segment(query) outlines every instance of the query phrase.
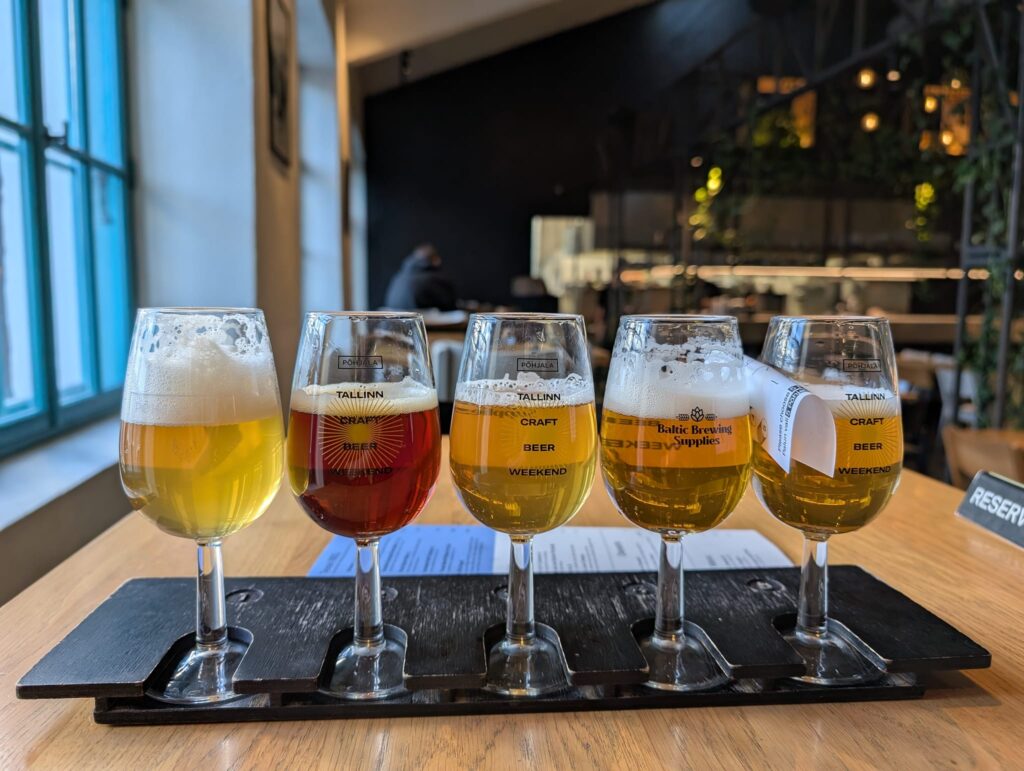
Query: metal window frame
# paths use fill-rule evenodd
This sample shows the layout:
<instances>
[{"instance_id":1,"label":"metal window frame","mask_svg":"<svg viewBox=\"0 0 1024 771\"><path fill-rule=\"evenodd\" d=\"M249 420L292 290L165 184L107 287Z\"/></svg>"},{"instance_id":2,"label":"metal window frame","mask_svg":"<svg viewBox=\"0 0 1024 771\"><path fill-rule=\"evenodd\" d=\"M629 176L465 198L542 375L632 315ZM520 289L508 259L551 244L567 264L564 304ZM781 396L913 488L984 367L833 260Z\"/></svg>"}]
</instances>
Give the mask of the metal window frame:
<instances>
[{"instance_id":1,"label":"metal window frame","mask_svg":"<svg viewBox=\"0 0 1024 771\"><path fill-rule=\"evenodd\" d=\"M89 139L84 0L69 0L75 16L73 53L78 74L77 91L69 96L78 103L83 150L61 145L50 137L43 122L42 77L38 0L13 0L19 75L19 123L0 115L0 125L13 131L26 143L24 156L27 268L29 283L33 365L39 413L0 426L0 458L115 412L121 400L121 388L103 390L100 354L99 289L97 285L93 201L94 172L99 171L118 178L122 186L122 216L125 265L125 285L120 288L130 318L135 307L133 215L132 198L134 183L130 151L125 10L122 0L113 0L119 98L119 116L122 167L92 156ZM80 249L76 257L81 275L81 328L86 343L83 352L86 382L91 381L94 395L62 405L57 387L53 309L51 287L46 172L48 150L81 169L74 193L76 197L76 236ZM130 328L120 332L129 336Z\"/></svg>"}]
</instances>

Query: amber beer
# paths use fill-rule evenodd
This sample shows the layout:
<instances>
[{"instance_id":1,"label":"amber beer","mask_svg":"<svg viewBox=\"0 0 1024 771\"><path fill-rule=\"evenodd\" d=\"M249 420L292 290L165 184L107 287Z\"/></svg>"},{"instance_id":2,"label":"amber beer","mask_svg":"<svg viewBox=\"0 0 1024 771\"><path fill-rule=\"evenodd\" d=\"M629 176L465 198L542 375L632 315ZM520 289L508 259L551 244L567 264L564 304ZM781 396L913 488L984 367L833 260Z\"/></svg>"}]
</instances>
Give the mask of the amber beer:
<instances>
[{"instance_id":1,"label":"amber beer","mask_svg":"<svg viewBox=\"0 0 1024 771\"><path fill-rule=\"evenodd\" d=\"M440 433L436 391L407 379L400 383L360 384L355 383L308 387L294 391L290 411L287 454L290 485L307 514L326 530L353 538L374 538L393 532L409 523L421 510L432 493L440 465Z\"/></svg>"},{"instance_id":2,"label":"amber beer","mask_svg":"<svg viewBox=\"0 0 1024 771\"><path fill-rule=\"evenodd\" d=\"M592 385L577 378L534 381L527 387L514 380L459 383L452 424L451 471L458 494L466 507L483 525L511 535L534 534L554 529L573 517L588 495L593 482L597 431Z\"/></svg>"},{"instance_id":3,"label":"amber beer","mask_svg":"<svg viewBox=\"0 0 1024 771\"><path fill-rule=\"evenodd\" d=\"M778 519L809 534L830 535L857 530L870 522L885 506L898 485L902 468L903 442L898 396L887 391L868 389L808 386L811 390L825 400L834 418L836 429L836 453L835 474L831 477L793 459L788 475L759 444L754 451L754 489L764 505Z\"/></svg>"}]
</instances>

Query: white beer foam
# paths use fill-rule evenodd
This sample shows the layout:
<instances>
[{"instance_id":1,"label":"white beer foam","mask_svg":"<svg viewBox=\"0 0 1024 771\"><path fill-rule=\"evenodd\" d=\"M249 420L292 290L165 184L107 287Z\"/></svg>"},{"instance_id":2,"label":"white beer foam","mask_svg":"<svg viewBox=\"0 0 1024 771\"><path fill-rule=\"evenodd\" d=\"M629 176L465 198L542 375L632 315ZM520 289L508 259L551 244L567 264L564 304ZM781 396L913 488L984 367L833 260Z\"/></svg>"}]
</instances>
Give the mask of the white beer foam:
<instances>
[{"instance_id":1,"label":"white beer foam","mask_svg":"<svg viewBox=\"0 0 1024 771\"><path fill-rule=\"evenodd\" d=\"M338 416L376 416L399 415L435 409L438 405L436 390L406 376L401 382L364 383L340 383L324 385L310 385L292 392L290 409L311 414Z\"/></svg>"},{"instance_id":2,"label":"white beer foam","mask_svg":"<svg viewBox=\"0 0 1024 771\"><path fill-rule=\"evenodd\" d=\"M748 381L739 350L701 340L700 355L681 346L653 345L643 351L617 351L612 361L606 387L603 407L621 414L648 419L670 419L698 408L705 413L728 419L749 413Z\"/></svg>"},{"instance_id":3,"label":"white beer foam","mask_svg":"<svg viewBox=\"0 0 1024 771\"><path fill-rule=\"evenodd\" d=\"M595 397L592 380L576 374L571 374L564 378L545 379L534 373L519 373L515 380L507 376L499 379L484 379L458 383L456 387L455 400L486 407L500 406L505 407L529 405L533 407L573 406L592 403ZM525 402L519 397L523 394L537 394L556 395L560 397L557 401L545 402Z\"/></svg>"},{"instance_id":4,"label":"white beer foam","mask_svg":"<svg viewBox=\"0 0 1024 771\"><path fill-rule=\"evenodd\" d=\"M801 383L813 394L822 399L833 413L844 415L856 412L857 416L888 417L898 416L900 412L900 399L891 389L843 384L829 384Z\"/></svg>"},{"instance_id":5,"label":"white beer foam","mask_svg":"<svg viewBox=\"0 0 1024 771\"><path fill-rule=\"evenodd\" d=\"M121 417L126 422L151 425L221 425L280 416L279 396L273 359L266 331L254 318L240 315L216 316L186 314L156 318L153 329L134 339L127 369Z\"/></svg>"}]
</instances>

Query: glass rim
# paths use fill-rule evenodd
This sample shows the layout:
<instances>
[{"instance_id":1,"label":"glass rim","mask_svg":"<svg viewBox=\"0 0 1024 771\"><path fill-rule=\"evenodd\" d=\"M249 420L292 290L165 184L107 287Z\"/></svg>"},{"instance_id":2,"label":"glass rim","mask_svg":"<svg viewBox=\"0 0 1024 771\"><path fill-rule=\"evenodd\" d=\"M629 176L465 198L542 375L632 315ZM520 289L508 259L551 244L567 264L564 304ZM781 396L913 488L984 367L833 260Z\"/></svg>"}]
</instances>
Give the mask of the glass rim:
<instances>
[{"instance_id":1,"label":"glass rim","mask_svg":"<svg viewBox=\"0 0 1024 771\"><path fill-rule=\"evenodd\" d=\"M407 320L423 320L422 314L418 312L404 311L309 311L304 314L305 318L314 318L326 317L334 319L342 319L346 318L353 319L365 318L384 319Z\"/></svg>"},{"instance_id":2,"label":"glass rim","mask_svg":"<svg viewBox=\"0 0 1024 771\"><path fill-rule=\"evenodd\" d=\"M632 322L643 320L656 322L675 323L721 323L738 322L738 318L730 315L702 314L627 314L620 317L620 323Z\"/></svg>"},{"instance_id":3,"label":"glass rim","mask_svg":"<svg viewBox=\"0 0 1024 771\"><path fill-rule=\"evenodd\" d=\"M210 306L152 306L137 308L137 314L198 315L230 314L247 315L263 314L263 309L254 307Z\"/></svg>"},{"instance_id":4,"label":"glass rim","mask_svg":"<svg viewBox=\"0 0 1024 771\"><path fill-rule=\"evenodd\" d=\"M480 313L471 313L470 320L477 318L501 320L546 321L552 321L583 320L583 316L579 314L559 313L519 312L484 312Z\"/></svg>"},{"instance_id":5,"label":"glass rim","mask_svg":"<svg viewBox=\"0 0 1024 771\"><path fill-rule=\"evenodd\" d=\"M884 316L852 315L796 315L792 316L784 315L776 315L771 318L771 322L778 320L812 321L819 322L878 322L890 323L889 318Z\"/></svg>"}]
</instances>

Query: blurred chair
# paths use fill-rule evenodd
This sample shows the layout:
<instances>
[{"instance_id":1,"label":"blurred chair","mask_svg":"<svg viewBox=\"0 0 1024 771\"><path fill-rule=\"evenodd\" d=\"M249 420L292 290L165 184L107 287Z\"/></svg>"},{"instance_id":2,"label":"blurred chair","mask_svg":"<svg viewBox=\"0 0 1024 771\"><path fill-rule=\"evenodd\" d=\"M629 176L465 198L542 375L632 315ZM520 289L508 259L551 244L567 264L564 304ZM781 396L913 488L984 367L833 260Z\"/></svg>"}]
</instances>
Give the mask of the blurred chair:
<instances>
[{"instance_id":1,"label":"blurred chair","mask_svg":"<svg viewBox=\"0 0 1024 771\"><path fill-rule=\"evenodd\" d=\"M976 396L977 392L977 383L976 374L971 370L966 368L962 369L959 398L954 396L955 380L955 364L951 357L936 354L932 357L935 364L935 377L937 382L942 404L940 424L942 426L958 423L970 426L977 426Z\"/></svg>"},{"instance_id":2,"label":"blurred chair","mask_svg":"<svg viewBox=\"0 0 1024 771\"><path fill-rule=\"evenodd\" d=\"M954 485L965 490L977 472L983 470L995 473L1024 483L1024 432L990 429L962 428L948 424L943 429L943 439L951 480Z\"/></svg>"},{"instance_id":3,"label":"blurred chair","mask_svg":"<svg viewBox=\"0 0 1024 771\"><path fill-rule=\"evenodd\" d=\"M897 361L904 445L905 462L910 468L929 475L933 467L940 466L937 435L941 406L935 371L930 353L913 349L902 349L897 356Z\"/></svg>"}]
</instances>

